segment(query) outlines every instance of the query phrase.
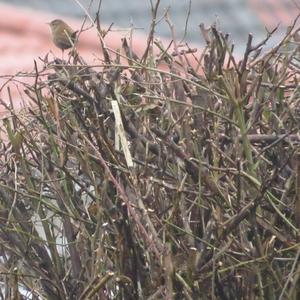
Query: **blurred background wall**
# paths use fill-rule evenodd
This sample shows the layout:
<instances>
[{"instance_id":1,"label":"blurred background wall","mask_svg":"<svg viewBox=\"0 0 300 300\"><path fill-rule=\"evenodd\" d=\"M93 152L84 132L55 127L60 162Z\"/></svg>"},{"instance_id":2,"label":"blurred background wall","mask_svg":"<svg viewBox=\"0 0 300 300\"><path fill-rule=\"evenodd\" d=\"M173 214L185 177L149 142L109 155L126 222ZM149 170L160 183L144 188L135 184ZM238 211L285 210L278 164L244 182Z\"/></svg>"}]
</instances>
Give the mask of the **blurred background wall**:
<instances>
[{"instance_id":1,"label":"blurred background wall","mask_svg":"<svg viewBox=\"0 0 300 300\"><path fill-rule=\"evenodd\" d=\"M94 18L101 2L100 17L102 25L109 25L113 23L112 30L105 39L107 46L113 49L120 48L121 37L130 35L130 28L134 28L134 51L141 56L144 50L151 19L151 0L46 0L0 0L0 97L6 101L9 84L15 100L23 97L21 95L22 88L17 86L17 82L30 82L31 78L21 72L30 72L34 67L34 59L38 63L49 54L58 56L62 53L52 44L49 27L46 23L56 18L64 18L76 30L80 28L84 19L86 11ZM193 47L201 48L197 53L198 57L204 42L200 33L199 24L203 23L208 26L215 22L223 32L230 33L230 38L235 44L235 57L242 57L249 31L254 34L253 44L258 43L267 36L267 30L273 29L275 25L280 25L278 31L265 48L271 47L286 31L287 26L291 24L299 12L299 0L161 0L158 17L160 21L156 28L156 36L160 36L166 40L171 38L170 29L163 16L167 10L176 32L177 41L185 40ZM95 62L101 54L96 31L92 29L81 33L78 47L81 55L85 58L88 63ZM152 0L153 6L157 0ZM11 76L18 72L18 76Z\"/></svg>"},{"instance_id":2,"label":"blurred background wall","mask_svg":"<svg viewBox=\"0 0 300 300\"><path fill-rule=\"evenodd\" d=\"M244 48L248 33L252 32L257 42L266 36L265 26L269 29L279 24L281 27L275 39L284 32L286 28L299 12L297 0L183 0L161 0L159 16L162 16L165 11L169 8L170 17L176 28L176 34L179 41L185 36L185 40L191 43L201 45L202 41L198 25L203 22L207 26L215 22L221 27L223 31L229 33L236 46L238 53L242 52ZM127 28L131 26L137 29L138 32L147 33L151 19L150 0L102 0L100 16L102 21L107 24L114 23L115 28ZM87 9L94 18L99 5L99 1L95 1L83 0L79 1L71 0L50 0L46 1L36 0L0 0L2 2L49 12L59 15L64 15L81 19L83 18L84 12L79 3ZM163 18L157 27L157 33L166 38L170 37L170 29ZM151 0L155 4L155 0Z\"/></svg>"}]
</instances>

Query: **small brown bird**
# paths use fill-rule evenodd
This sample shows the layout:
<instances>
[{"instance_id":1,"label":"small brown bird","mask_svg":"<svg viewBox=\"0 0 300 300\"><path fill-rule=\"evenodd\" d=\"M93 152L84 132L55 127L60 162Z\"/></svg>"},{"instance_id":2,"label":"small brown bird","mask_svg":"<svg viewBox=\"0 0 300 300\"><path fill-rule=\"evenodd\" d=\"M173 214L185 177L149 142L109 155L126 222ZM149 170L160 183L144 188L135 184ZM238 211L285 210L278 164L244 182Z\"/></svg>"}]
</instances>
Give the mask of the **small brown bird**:
<instances>
[{"instance_id":1,"label":"small brown bird","mask_svg":"<svg viewBox=\"0 0 300 300\"><path fill-rule=\"evenodd\" d=\"M72 47L76 41L76 35L78 31L74 31L70 26L63 21L59 19L56 19L48 23L51 29L52 35L52 39L54 43L57 47L63 51Z\"/></svg>"}]
</instances>

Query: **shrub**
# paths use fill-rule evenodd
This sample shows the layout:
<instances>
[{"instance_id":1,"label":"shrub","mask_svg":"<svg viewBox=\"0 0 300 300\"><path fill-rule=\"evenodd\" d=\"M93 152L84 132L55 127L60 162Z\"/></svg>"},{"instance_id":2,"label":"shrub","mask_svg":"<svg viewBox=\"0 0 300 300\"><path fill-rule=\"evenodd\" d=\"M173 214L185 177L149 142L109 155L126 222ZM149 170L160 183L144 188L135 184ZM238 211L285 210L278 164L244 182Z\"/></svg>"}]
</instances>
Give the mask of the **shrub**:
<instances>
[{"instance_id":1,"label":"shrub","mask_svg":"<svg viewBox=\"0 0 300 300\"><path fill-rule=\"evenodd\" d=\"M298 46L293 46L297 31L294 24L279 44L267 52L262 51L267 39L253 47L250 34L244 57L237 62L229 38L213 26L208 29L201 27L207 43L202 53L186 46L183 51L173 40L174 50L164 49L162 44L155 40L151 30L145 55L138 59L124 38L122 52L105 48L105 32L98 28L104 59L91 67L75 50L67 61L56 58L52 60L44 59L42 68L36 68L34 85L26 87L26 94L34 104L18 112L10 108L10 115L4 121L6 136L1 145L0 193L1 207L2 282L11 298L19 290L24 295L49 299L237 299L296 299L299 294L299 245L300 207L299 188L300 182L299 131Z\"/></svg>"}]
</instances>

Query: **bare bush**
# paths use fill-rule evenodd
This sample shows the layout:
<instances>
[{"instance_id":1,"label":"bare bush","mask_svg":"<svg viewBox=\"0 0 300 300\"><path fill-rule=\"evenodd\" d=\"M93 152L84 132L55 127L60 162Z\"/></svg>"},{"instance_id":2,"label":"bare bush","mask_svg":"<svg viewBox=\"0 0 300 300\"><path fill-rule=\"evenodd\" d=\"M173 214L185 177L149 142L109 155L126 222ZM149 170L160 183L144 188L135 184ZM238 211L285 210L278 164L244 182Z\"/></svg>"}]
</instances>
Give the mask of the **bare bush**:
<instances>
[{"instance_id":1,"label":"bare bush","mask_svg":"<svg viewBox=\"0 0 300 300\"><path fill-rule=\"evenodd\" d=\"M152 29L144 56L139 59L124 38L122 52L113 52L105 47L105 34L97 24L105 59L90 67L79 54L73 51L68 62L57 58L50 61L45 57L43 69L36 68L34 85L26 87L26 94L35 104L17 113L12 109L3 123L8 140L1 143L0 193L1 205L0 234L2 259L1 274L7 297L13 297L20 292L36 299L296 299L299 294L299 232L300 222L299 93L299 47L295 40L297 29L294 24L280 43L267 53L262 50L266 40L254 47L250 35L243 60L235 61L229 38L213 26L207 29L200 26L207 45L201 54L187 46L181 48L174 40L172 50L166 49L154 38Z\"/></svg>"}]
</instances>

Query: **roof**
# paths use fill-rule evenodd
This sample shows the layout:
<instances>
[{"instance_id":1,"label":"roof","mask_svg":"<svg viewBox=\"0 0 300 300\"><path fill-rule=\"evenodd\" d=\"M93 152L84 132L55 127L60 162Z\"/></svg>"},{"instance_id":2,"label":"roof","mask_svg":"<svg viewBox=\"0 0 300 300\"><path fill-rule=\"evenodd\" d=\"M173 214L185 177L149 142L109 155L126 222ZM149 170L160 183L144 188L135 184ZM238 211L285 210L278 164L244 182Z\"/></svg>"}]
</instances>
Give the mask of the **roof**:
<instances>
[{"instance_id":1,"label":"roof","mask_svg":"<svg viewBox=\"0 0 300 300\"><path fill-rule=\"evenodd\" d=\"M183 0L179 1L173 0L161 0L159 12L160 18L168 9L172 22L174 23L178 40L185 36L188 42L200 45L202 40L198 26L201 22L207 26L216 21L224 32L230 33L240 52L243 48L238 45L244 45L249 32L253 33L255 39L259 41L266 36L266 32L265 27L269 30L279 24L281 24L281 34L285 29L293 20L300 11L296 1L292 0L212 0ZM101 21L108 24L114 23L117 28L128 28L132 26L142 33L147 33L151 22L151 14L150 1L132 0L124 2L124 0L102 0L102 4L100 12ZM85 13L82 7L76 4L80 2L69 0L70 1L53 0L49 1L29 0L25 1L21 0L2 0L2 2L6 2L41 10L61 15L67 15L71 17L76 17L82 20ZM162 18L157 27L157 33L167 38L171 36L168 24ZM95 1L89 11L93 18L98 8L98 1ZM187 22L189 30L185 30Z\"/></svg>"},{"instance_id":2,"label":"roof","mask_svg":"<svg viewBox=\"0 0 300 300\"><path fill-rule=\"evenodd\" d=\"M180 41L186 31L186 41L201 47L202 40L198 24L203 23L208 26L215 21L224 32L229 32L237 47L237 55L241 55L244 48L248 33L252 32L254 36L254 43L262 40L266 35L265 27L270 29L279 24L281 25L278 35L273 38L274 43L294 19L299 10L293 0L209 0L195 0L191 1L162 0L158 17L162 17L170 4L169 13L174 27L176 36ZM0 0L0 52L1 56L0 75L7 74L14 74L19 71L29 71L33 69L33 59L37 61L51 51L58 55L59 51L54 47L49 36L49 29L45 23L55 18L59 15L69 15L65 18L75 28L80 28L85 13L83 8L78 6L75 0L64 1L58 0L45 1L33 0ZM135 50L138 54L143 52L151 19L149 1L134 0L126 1L126 6L124 0L103 0L100 15L101 22L108 24L114 23L112 31L106 40L109 47L115 49L120 47L121 36L130 34L129 28L135 28L134 39ZM94 59L100 52L98 40L94 32L86 31L80 39L81 54L88 59ZM157 34L166 38L170 37L170 29L163 17L156 28ZM94 17L98 7L94 4L90 9L90 15ZM1 88L6 79L0 78L0 97L4 92L5 88ZM2 4L6 2L11 5Z\"/></svg>"}]
</instances>

